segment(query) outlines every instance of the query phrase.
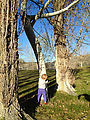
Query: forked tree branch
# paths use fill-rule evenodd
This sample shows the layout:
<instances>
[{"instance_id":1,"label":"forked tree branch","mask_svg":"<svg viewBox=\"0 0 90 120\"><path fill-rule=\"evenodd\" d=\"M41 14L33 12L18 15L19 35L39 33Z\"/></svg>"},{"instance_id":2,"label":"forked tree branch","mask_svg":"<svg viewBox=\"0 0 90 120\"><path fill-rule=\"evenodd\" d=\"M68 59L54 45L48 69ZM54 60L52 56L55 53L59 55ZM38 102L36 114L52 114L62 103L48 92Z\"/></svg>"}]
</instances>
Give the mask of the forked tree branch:
<instances>
[{"instance_id":1,"label":"forked tree branch","mask_svg":"<svg viewBox=\"0 0 90 120\"><path fill-rule=\"evenodd\" d=\"M45 4L39 11L35 17L35 22L39 17L40 19L40 17L42 13L52 1L53 0L48 0Z\"/></svg>"},{"instance_id":2,"label":"forked tree branch","mask_svg":"<svg viewBox=\"0 0 90 120\"><path fill-rule=\"evenodd\" d=\"M74 5L80 1L81 0L77 0L73 2L65 8L58 11L52 13L48 13L40 15L42 14L39 12L38 13L35 17L35 21L36 20L40 18L43 18L50 17L60 14L66 11ZM47 2L49 5L50 1L49 3L50 0L48 0ZM46 5L43 10L47 7ZM40 14L39 15L39 13L40 13Z\"/></svg>"}]
</instances>

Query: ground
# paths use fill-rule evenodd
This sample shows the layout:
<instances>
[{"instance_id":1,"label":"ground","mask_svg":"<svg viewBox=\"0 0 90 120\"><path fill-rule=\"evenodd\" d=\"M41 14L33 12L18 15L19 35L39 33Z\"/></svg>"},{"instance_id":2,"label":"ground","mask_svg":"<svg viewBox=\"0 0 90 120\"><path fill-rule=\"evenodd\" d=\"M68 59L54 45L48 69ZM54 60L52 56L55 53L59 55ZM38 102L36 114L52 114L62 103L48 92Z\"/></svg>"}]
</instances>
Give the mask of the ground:
<instances>
[{"instance_id":1,"label":"ground","mask_svg":"<svg viewBox=\"0 0 90 120\"><path fill-rule=\"evenodd\" d=\"M68 93L60 92L56 92L56 83L55 70L49 70L47 71L49 83L48 87L49 97L48 95L49 99L47 105L42 104L41 106L37 104L37 99L38 81L38 71L20 71L19 74L19 101L21 105L21 106L26 112L27 113L33 117L34 119L39 120L89 120L90 118L89 114L90 112L90 108L89 104L90 98L90 79L89 81L90 73L90 67L83 67L82 69L80 68L76 69L75 72L76 73L75 76L76 77L75 84L76 96L72 96L67 94ZM89 96L88 97L88 99L86 99L85 95ZM80 99L79 99L78 95L81 95Z\"/></svg>"}]
</instances>

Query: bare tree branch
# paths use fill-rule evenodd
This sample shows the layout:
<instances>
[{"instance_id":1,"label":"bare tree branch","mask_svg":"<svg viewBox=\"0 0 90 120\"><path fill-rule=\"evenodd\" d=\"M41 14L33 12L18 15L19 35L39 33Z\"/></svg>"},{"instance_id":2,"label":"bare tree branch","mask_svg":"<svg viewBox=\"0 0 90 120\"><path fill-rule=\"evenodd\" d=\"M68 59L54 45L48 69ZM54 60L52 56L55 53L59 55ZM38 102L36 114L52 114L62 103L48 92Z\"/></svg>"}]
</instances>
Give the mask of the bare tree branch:
<instances>
[{"instance_id":1,"label":"bare tree branch","mask_svg":"<svg viewBox=\"0 0 90 120\"><path fill-rule=\"evenodd\" d=\"M35 20L39 19L38 18L42 18L51 17L62 13L66 11L74 5L80 1L78 0L77 0L73 2L65 8L55 12L51 13L41 14L43 15L38 14L38 17L34 17L36 18ZM36 14L36 16L37 16L37 15ZM40 16L39 17L39 15L40 15Z\"/></svg>"},{"instance_id":2,"label":"bare tree branch","mask_svg":"<svg viewBox=\"0 0 90 120\"><path fill-rule=\"evenodd\" d=\"M45 4L39 11L35 17L35 22L39 17L40 19L41 13L42 15L43 9L44 11L47 7L52 1L53 0L48 0Z\"/></svg>"},{"instance_id":3,"label":"bare tree branch","mask_svg":"<svg viewBox=\"0 0 90 120\"><path fill-rule=\"evenodd\" d=\"M40 7L39 2L33 1L35 0L29 0L34 3L38 6Z\"/></svg>"}]
</instances>

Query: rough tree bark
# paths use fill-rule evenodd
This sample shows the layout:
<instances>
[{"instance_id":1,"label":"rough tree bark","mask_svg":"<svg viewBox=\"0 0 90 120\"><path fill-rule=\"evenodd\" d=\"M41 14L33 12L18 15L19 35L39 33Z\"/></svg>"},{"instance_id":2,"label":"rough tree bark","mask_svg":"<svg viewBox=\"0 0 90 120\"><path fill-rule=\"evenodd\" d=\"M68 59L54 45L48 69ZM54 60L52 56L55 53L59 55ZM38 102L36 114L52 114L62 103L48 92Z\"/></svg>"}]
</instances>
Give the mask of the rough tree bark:
<instances>
[{"instance_id":1,"label":"rough tree bark","mask_svg":"<svg viewBox=\"0 0 90 120\"><path fill-rule=\"evenodd\" d=\"M18 102L18 80L17 76L18 72L18 48L17 31L17 0L2 0L4 1L0 1L0 59L0 79L0 119L11 120L20 120L24 117L23 116L27 119L25 120L32 120L32 118L25 113L20 107L19 103Z\"/></svg>"},{"instance_id":2,"label":"rough tree bark","mask_svg":"<svg viewBox=\"0 0 90 120\"><path fill-rule=\"evenodd\" d=\"M17 58L18 60L17 41L17 35L16 26L17 28L16 19L17 21L16 14L16 8L17 4L16 0L2 0L4 1L0 1L0 8L3 8L1 9L0 10L0 41L1 51L0 55L1 59L1 63L0 80L0 117L4 117L5 119L6 120L17 120L20 118L18 117L19 113L18 111L20 108L19 109L18 98L18 82L17 73L18 63Z\"/></svg>"},{"instance_id":3,"label":"rough tree bark","mask_svg":"<svg viewBox=\"0 0 90 120\"><path fill-rule=\"evenodd\" d=\"M72 86L70 85L74 78L72 77L73 78L69 78L73 75L71 75L68 63L69 58L68 60L67 49L65 42L64 27L63 28L64 20L64 15L62 14L59 15L55 16L55 24L54 28L55 42L55 49L56 65L56 78L58 85L58 91L64 91L70 94L73 94L74 96L74 90ZM64 3L64 1L62 0L55 0L54 7L55 7L55 11L57 11L61 9L63 9Z\"/></svg>"}]
</instances>

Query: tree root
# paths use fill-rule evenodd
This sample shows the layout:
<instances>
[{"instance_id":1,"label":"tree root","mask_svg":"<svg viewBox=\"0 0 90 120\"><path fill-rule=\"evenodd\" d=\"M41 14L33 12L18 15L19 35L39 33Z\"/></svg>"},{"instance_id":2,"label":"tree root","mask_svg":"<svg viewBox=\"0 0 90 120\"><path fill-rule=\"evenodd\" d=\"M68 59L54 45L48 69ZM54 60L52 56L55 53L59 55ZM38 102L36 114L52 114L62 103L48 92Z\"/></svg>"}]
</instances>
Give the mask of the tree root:
<instances>
[{"instance_id":1,"label":"tree root","mask_svg":"<svg viewBox=\"0 0 90 120\"><path fill-rule=\"evenodd\" d=\"M25 120L33 120L33 119L30 115L26 114L21 108L21 112L22 118L23 116Z\"/></svg>"},{"instance_id":2,"label":"tree root","mask_svg":"<svg viewBox=\"0 0 90 120\"><path fill-rule=\"evenodd\" d=\"M69 84L68 80L65 80L64 84L65 90L68 94L75 96L76 96L75 89Z\"/></svg>"}]
</instances>

